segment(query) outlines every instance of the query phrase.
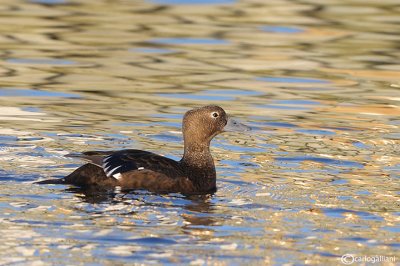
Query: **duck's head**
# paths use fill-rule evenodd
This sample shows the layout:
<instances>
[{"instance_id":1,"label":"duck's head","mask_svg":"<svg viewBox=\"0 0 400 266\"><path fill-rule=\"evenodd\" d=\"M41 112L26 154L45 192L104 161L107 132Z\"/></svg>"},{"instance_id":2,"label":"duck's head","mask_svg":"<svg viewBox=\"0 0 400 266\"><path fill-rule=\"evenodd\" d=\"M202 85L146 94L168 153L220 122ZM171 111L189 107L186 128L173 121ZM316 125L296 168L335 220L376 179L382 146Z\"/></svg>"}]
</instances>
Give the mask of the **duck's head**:
<instances>
[{"instance_id":1,"label":"duck's head","mask_svg":"<svg viewBox=\"0 0 400 266\"><path fill-rule=\"evenodd\" d=\"M246 131L251 129L228 116L224 109L218 106L212 105L202 107L190 110L186 112L183 118L182 128L185 144L194 143L200 145L204 145L208 146L211 140L217 135L225 131Z\"/></svg>"}]
</instances>

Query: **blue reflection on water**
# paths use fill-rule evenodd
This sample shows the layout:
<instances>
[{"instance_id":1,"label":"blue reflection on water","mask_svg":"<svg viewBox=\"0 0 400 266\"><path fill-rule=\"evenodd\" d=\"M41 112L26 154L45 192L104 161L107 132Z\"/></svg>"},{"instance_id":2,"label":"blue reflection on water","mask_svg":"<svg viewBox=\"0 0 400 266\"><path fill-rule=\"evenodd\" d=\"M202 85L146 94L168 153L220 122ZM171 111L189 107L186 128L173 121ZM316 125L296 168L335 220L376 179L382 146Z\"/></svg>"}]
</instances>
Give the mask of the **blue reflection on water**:
<instances>
[{"instance_id":1,"label":"blue reflection on water","mask_svg":"<svg viewBox=\"0 0 400 266\"><path fill-rule=\"evenodd\" d=\"M182 142L182 138L181 136L177 136L168 134L156 134L152 135L149 135L147 136L153 139L163 141L168 143L173 142L178 142L178 143Z\"/></svg>"},{"instance_id":2,"label":"blue reflection on water","mask_svg":"<svg viewBox=\"0 0 400 266\"><path fill-rule=\"evenodd\" d=\"M42 4L54 5L59 4L64 4L68 1L62 0L30 0L30 2Z\"/></svg>"},{"instance_id":3,"label":"blue reflection on water","mask_svg":"<svg viewBox=\"0 0 400 266\"><path fill-rule=\"evenodd\" d=\"M331 184L334 185L341 185L348 184L348 180L340 179L336 179L332 181ZM331 168L329 171L330 174L338 174L341 172L337 171L331 171Z\"/></svg>"},{"instance_id":4,"label":"blue reflection on water","mask_svg":"<svg viewBox=\"0 0 400 266\"><path fill-rule=\"evenodd\" d=\"M293 99L295 100L274 100L273 103L274 104L258 105L254 107L261 108L275 109L292 110L309 110L311 109L310 105L320 105L322 104L316 101L308 100Z\"/></svg>"},{"instance_id":5,"label":"blue reflection on water","mask_svg":"<svg viewBox=\"0 0 400 266\"><path fill-rule=\"evenodd\" d=\"M330 165L333 165L343 167L359 168L360 169L365 167L361 164L356 162L350 161L333 159L320 157L306 156L298 156L294 157L279 157L275 158L276 161L285 162L298 162L309 161L313 161Z\"/></svg>"},{"instance_id":6,"label":"blue reflection on water","mask_svg":"<svg viewBox=\"0 0 400 266\"><path fill-rule=\"evenodd\" d=\"M234 95L245 95L250 96L255 95L259 95L263 94L263 93L256 91L247 90L229 89L223 89L219 90L210 90L204 91L204 93L209 94L217 94Z\"/></svg>"},{"instance_id":7,"label":"blue reflection on water","mask_svg":"<svg viewBox=\"0 0 400 266\"><path fill-rule=\"evenodd\" d=\"M75 62L70 60L60 59L45 58L29 59L12 58L5 60L10 63L25 64L37 64L56 65L73 65L77 63Z\"/></svg>"},{"instance_id":8,"label":"blue reflection on water","mask_svg":"<svg viewBox=\"0 0 400 266\"><path fill-rule=\"evenodd\" d=\"M139 48L135 48L129 49L130 52L147 53L155 53L159 54L170 53L176 52L175 51L167 49L159 48L153 48L141 47L137 47Z\"/></svg>"},{"instance_id":9,"label":"blue reflection on water","mask_svg":"<svg viewBox=\"0 0 400 266\"><path fill-rule=\"evenodd\" d=\"M4 144L4 142L13 142L17 140L17 137L13 136L5 135L0 135L0 150L3 147L14 147L14 145L8 144Z\"/></svg>"},{"instance_id":10,"label":"blue reflection on water","mask_svg":"<svg viewBox=\"0 0 400 266\"><path fill-rule=\"evenodd\" d=\"M31 112L43 112L39 109L41 108L35 107L29 106L31 107L26 107L20 108L24 111ZM0 89L1 91L1 87Z\"/></svg>"},{"instance_id":11,"label":"blue reflection on water","mask_svg":"<svg viewBox=\"0 0 400 266\"><path fill-rule=\"evenodd\" d=\"M151 2L159 4L179 5L192 4L206 4L210 5L215 4L232 4L236 2L236 0L151 0Z\"/></svg>"},{"instance_id":12,"label":"blue reflection on water","mask_svg":"<svg viewBox=\"0 0 400 266\"><path fill-rule=\"evenodd\" d=\"M382 221L384 219L383 218L374 214L367 212L361 211L357 211L339 208L322 208L323 213L329 217L336 218L344 218L344 214L347 213L352 213L358 215L361 219L366 220ZM345 238L349 240L359 241L359 239Z\"/></svg>"},{"instance_id":13,"label":"blue reflection on water","mask_svg":"<svg viewBox=\"0 0 400 266\"><path fill-rule=\"evenodd\" d=\"M269 26L264 26L260 27L260 29L267 32L280 33L288 33L292 34L296 33L300 33L304 32L304 30L299 28L293 27L279 26L267 25Z\"/></svg>"},{"instance_id":14,"label":"blue reflection on water","mask_svg":"<svg viewBox=\"0 0 400 266\"><path fill-rule=\"evenodd\" d=\"M362 149L369 149L372 147L361 142L356 141L356 142L351 143L356 147Z\"/></svg>"},{"instance_id":15,"label":"blue reflection on water","mask_svg":"<svg viewBox=\"0 0 400 266\"><path fill-rule=\"evenodd\" d=\"M400 233L400 227L398 226L385 226L380 228L382 229L389 232L396 233Z\"/></svg>"},{"instance_id":16,"label":"blue reflection on water","mask_svg":"<svg viewBox=\"0 0 400 266\"><path fill-rule=\"evenodd\" d=\"M229 42L225 40L220 39L204 38L159 38L155 39L149 40L149 42L154 43L166 44L175 45L195 45L199 44L214 45L224 45L229 44Z\"/></svg>"},{"instance_id":17,"label":"blue reflection on water","mask_svg":"<svg viewBox=\"0 0 400 266\"><path fill-rule=\"evenodd\" d=\"M181 120L183 116L183 115L179 113L179 114L162 113L158 113L150 115L150 117L164 118L173 119L177 119Z\"/></svg>"},{"instance_id":18,"label":"blue reflection on water","mask_svg":"<svg viewBox=\"0 0 400 266\"><path fill-rule=\"evenodd\" d=\"M235 100L235 97L225 96L217 96L207 95L187 94L181 94L175 93L177 94L157 94L157 96L164 97L182 99L202 100L207 101L205 100L220 101L231 101Z\"/></svg>"},{"instance_id":19,"label":"blue reflection on water","mask_svg":"<svg viewBox=\"0 0 400 266\"><path fill-rule=\"evenodd\" d=\"M297 106L279 105L268 104L266 105L258 105L254 106L257 108L261 108L266 109L264 108L273 109L292 110L308 110L312 109L308 107Z\"/></svg>"},{"instance_id":20,"label":"blue reflection on water","mask_svg":"<svg viewBox=\"0 0 400 266\"><path fill-rule=\"evenodd\" d=\"M201 100L208 101L206 100L219 101L231 101L235 100L237 96L250 96L259 95L263 93L247 90L208 90L206 91L202 91L198 93L194 94L190 93L173 93L157 94L157 96L164 97L182 99Z\"/></svg>"},{"instance_id":21,"label":"blue reflection on water","mask_svg":"<svg viewBox=\"0 0 400 266\"><path fill-rule=\"evenodd\" d=\"M292 100L275 100L274 103L281 104L298 105L321 105L321 103L317 101L307 100L303 100L296 99Z\"/></svg>"},{"instance_id":22,"label":"blue reflection on water","mask_svg":"<svg viewBox=\"0 0 400 266\"><path fill-rule=\"evenodd\" d=\"M315 130L303 129L300 129L296 130L296 132L303 133L303 134L318 135L335 135L336 133L332 131L320 130Z\"/></svg>"},{"instance_id":23,"label":"blue reflection on water","mask_svg":"<svg viewBox=\"0 0 400 266\"><path fill-rule=\"evenodd\" d=\"M72 98L81 98L81 96L76 94L67 93L59 92L54 92L35 90L29 89L9 88L0 88L0 97L51 97Z\"/></svg>"},{"instance_id":24,"label":"blue reflection on water","mask_svg":"<svg viewBox=\"0 0 400 266\"><path fill-rule=\"evenodd\" d=\"M269 82L278 83L315 83L326 84L330 83L329 81L325 80L309 78L291 77L258 77L260 78L256 78L256 80Z\"/></svg>"},{"instance_id":25,"label":"blue reflection on water","mask_svg":"<svg viewBox=\"0 0 400 266\"><path fill-rule=\"evenodd\" d=\"M286 167L290 169L281 169L276 172L291 173L314 173L327 174L334 175L339 174L342 172L338 170L326 169L314 169L310 170L302 169L293 169L293 168L297 168L301 166L298 164L297 163L295 167L291 168L287 165L278 165L281 167ZM332 181L331 184L335 184L336 180L334 181ZM347 183L347 181L342 182L341 180L341 183Z\"/></svg>"},{"instance_id":26,"label":"blue reflection on water","mask_svg":"<svg viewBox=\"0 0 400 266\"><path fill-rule=\"evenodd\" d=\"M267 123L263 123L263 125L267 125L272 127L276 127L293 128L298 127L297 125L289 123L283 122L265 122Z\"/></svg>"}]
</instances>

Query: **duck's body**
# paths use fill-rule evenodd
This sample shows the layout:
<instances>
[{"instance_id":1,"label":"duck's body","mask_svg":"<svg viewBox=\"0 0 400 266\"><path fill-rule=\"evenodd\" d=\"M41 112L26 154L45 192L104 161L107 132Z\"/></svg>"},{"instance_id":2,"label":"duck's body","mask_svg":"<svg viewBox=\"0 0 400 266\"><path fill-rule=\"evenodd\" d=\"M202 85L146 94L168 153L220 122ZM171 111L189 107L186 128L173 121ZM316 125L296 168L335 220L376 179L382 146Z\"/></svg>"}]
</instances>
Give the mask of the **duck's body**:
<instances>
[{"instance_id":1,"label":"duck's body","mask_svg":"<svg viewBox=\"0 0 400 266\"><path fill-rule=\"evenodd\" d=\"M181 192L185 194L206 194L216 192L216 175L214 165L203 165L207 168L197 168L187 167L185 160L177 161L146 151L130 149L112 152L106 151L97 151L85 152L80 155L73 155L68 157L79 157L91 162L80 167L64 178L56 180L61 184L72 184L84 187L89 187L97 186L102 187L119 186L125 189L144 189L156 192Z\"/></svg>"},{"instance_id":2,"label":"duck's body","mask_svg":"<svg viewBox=\"0 0 400 266\"><path fill-rule=\"evenodd\" d=\"M118 151L95 151L87 152L77 155L70 155L70 157L80 157L90 162L80 167L64 178L41 181L40 184L71 184L83 187L120 187L124 189L143 189L156 192L164 193L179 192L185 194L208 194L216 191L216 173L213 159L209 149L210 143L213 137L231 127L247 130L248 128L232 120L228 122L228 117L223 109L217 106L208 106L188 111L185 115L183 120L184 154L181 160L177 161L146 151L130 149Z\"/></svg>"}]
</instances>

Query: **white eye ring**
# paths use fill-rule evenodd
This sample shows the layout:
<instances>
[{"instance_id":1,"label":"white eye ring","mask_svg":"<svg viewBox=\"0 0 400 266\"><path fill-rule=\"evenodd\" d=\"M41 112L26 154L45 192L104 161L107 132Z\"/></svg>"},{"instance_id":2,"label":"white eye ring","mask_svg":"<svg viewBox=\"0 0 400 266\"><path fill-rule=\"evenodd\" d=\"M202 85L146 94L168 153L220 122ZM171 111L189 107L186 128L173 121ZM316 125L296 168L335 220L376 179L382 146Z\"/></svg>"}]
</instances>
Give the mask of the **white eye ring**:
<instances>
[{"instance_id":1,"label":"white eye ring","mask_svg":"<svg viewBox=\"0 0 400 266\"><path fill-rule=\"evenodd\" d=\"M217 112L212 112L211 115L212 118L217 118L219 115L219 113Z\"/></svg>"}]
</instances>

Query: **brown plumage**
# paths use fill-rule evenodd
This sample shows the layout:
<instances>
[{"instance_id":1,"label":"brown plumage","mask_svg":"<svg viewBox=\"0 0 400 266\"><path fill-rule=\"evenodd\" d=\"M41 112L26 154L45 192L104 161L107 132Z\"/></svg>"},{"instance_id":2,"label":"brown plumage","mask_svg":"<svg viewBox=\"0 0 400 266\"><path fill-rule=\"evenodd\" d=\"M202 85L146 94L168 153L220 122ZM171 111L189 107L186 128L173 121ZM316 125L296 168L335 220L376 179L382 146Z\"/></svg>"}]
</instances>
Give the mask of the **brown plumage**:
<instances>
[{"instance_id":1,"label":"brown plumage","mask_svg":"<svg viewBox=\"0 0 400 266\"><path fill-rule=\"evenodd\" d=\"M150 191L162 193L179 192L183 194L208 194L216 191L216 173L213 159L209 149L211 140L221 132L229 130L249 130L249 128L229 118L223 109L218 106L207 106L191 110L184 115L182 128L184 143L184 154L181 160L177 161L146 151L130 149L118 151L92 151L70 156L82 158L90 162L80 167L64 178L40 181L39 184L71 184L83 187L114 187L118 186L124 189L145 189Z\"/></svg>"}]
</instances>

